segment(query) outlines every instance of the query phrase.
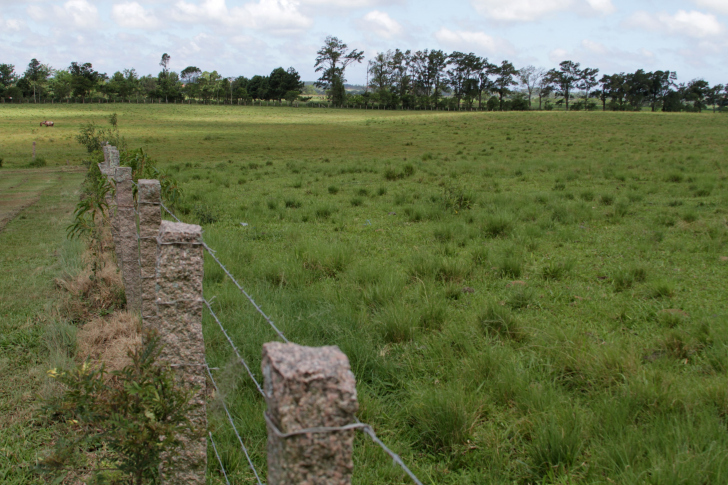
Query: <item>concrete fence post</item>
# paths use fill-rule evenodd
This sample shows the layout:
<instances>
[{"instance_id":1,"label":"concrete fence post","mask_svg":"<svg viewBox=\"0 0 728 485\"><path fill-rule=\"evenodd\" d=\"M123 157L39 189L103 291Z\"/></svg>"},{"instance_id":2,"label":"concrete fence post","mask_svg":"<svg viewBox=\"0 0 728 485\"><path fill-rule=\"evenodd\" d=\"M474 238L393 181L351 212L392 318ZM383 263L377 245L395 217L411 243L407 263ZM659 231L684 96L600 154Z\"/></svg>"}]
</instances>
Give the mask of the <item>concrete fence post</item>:
<instances>
[{"instance_id":1,"label":"concrete fence post","mask_svg":"<svg viewBox=\"0 0 728 485\"><path fill-rule=\"evenodd\" d=\"M161 470L163 484L204 485L207 462L207 443L205 432L207 428L206 407L206 377L204 343L202 331L203 296L202 292L203 264L202 232L200 226L162 221L159 230L157 242L156 287L158 324L157 331L163 348L159 359L169 364L175 369L179 382L188 387L199 389L192 397L193 410L189 417L195 430L180 438L183 443L170 468Z\"/></svg>"},{"instance_id":2,"label":"concrete fence post","mask_svg":"<svg viewBox=\"0 0 728 485\"><path fill-rule=\"evenodd\" d=\"M157 239L161 222L161 188L159 180L138 179L137 203L139 218L139 237L141 280L141 308L142 324L145 329L156 328L156 281Z\"/></svg>"},{"instance_id":3,"label":"concrete fence post","mask_svg":"<svg viewBox=\"0 0 728 485\"><path fill-rule=\"evenodd\" d=\"M354 375L351 371L348 359L337 347L314 348L276 342L263 345L262 371L265 381L264 388L266 393L268 438L268 485L304 484L309 485L350 485L353 468L353 452L354 430L335 431L295 434L299 431L321 427L340 427L353 423L358 406Z\"/></svg>"},{"instance_id":4,"label":"concrete fence post","mask_svg":"<svg viewBox=\"0 0 728 485\"><path fill-rule=\"evenodd\" d=\"M114 174L116 186L116 215L117 241L116 250L117 260L121 269L124 284L127 303L127 308L137 313L141 311L141 290L139 258L139 252L135 212L134 207L132 180L132 167L116 167Z\"/></svg>"}]
</instances>

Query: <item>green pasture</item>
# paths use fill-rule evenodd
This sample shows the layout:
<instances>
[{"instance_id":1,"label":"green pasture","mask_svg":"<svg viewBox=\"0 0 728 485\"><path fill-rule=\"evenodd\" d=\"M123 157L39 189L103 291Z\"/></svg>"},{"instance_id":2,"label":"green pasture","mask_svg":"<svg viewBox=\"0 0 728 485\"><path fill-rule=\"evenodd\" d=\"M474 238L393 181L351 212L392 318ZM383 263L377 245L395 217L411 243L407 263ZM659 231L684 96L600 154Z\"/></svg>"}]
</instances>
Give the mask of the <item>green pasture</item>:
<instances>
[{"instance_id":1,"label":"green pasture","mask_svg":"<svg viewBox=\"0 0 728 485\"><path fill-rule=\"evenodd\" d=\"M337 345L348 355L358 383L360 414L426 484L545 483L702 484L728 482L728 192L726 188L728 117L716 115L625 113L451 113L162 105L0 107L0 153L5 169L27 165L33 140L50 165L78 164L85 155L72 138L82 123L93 120L101 125L113 111L131 148L142 146L180 181L185 197L177 209L182 220L203 225L206 241L289 338L305 345ZM208 358L258 469L265 471L264 404L211 317L204 318ZM276 336L210 258L205 267L205 294L259 377L261 345ZM410 481L365 435L356 438L355 484L404 484ZM210 424L235 483L252 483L252 476L219 404L210 405ZM210 454L210 478L222 482ZM56 128L36 127L45 118L56 122Z\"/></svg>"}]
</instances>

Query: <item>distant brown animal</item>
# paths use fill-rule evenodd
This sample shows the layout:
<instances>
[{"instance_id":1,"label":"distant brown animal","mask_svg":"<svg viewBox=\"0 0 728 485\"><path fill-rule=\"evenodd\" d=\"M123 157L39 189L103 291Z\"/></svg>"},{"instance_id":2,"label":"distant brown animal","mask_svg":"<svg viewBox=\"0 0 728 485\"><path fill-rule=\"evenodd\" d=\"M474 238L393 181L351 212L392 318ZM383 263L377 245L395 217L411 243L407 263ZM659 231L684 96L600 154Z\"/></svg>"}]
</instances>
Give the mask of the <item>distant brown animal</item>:
<instances>
[{"instance_id":1,"label":"distant brown animal","mask_svg":"<svg viewBox=\"0 0 728 485\"><path fill-rule=\"evenodd\" d=\"M54 122L52 121L44 121L40 123L40 126L52 127L54 126Z\"/></svg>"}]
</instances>

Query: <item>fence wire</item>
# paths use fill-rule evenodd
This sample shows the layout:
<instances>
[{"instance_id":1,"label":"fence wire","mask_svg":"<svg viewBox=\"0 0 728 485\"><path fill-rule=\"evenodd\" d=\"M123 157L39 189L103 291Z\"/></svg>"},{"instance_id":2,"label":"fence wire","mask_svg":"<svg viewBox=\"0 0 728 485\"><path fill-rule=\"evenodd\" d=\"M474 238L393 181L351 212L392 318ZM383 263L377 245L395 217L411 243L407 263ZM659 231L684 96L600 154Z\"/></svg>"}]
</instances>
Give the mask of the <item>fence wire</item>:
<instances>
[{"instance_id":1,"label":"fence wire","mask_svg":"<svg viewBox=\"0 0 728 485\"><path fill-rule=\"evenodd\" d=\"M217 316L212 309L209 301L205 299L204 301L210 313L218 325L228 341L233 350L242 364L245 368L248 374L253 381L256 387L259 392L264 398L267 397L266 394L252 372L249 366L240 353L234 344L232 340Z\"/></svg>"},{"instance_id":2,"label":"fence wire","mask_svg":"<svg viewBox=\"0 0 728 485\"><path fill-rule=\"evenodd\" d=\"M229 421L239 442L249 464L250 468L253 472L257 481L258 485L263 485L246 447L244 444L239 432L235 425L231 415L213 376L209 366L205 366L208 375L218 395L222 404Z\"/></svg>"},{"instance_id":3,"label":"fence wire","mask_svg":"<svg viewBox=\"0 0 728 485\"><path fill-rule=\"evenodd\" d=\"M387 447L376 434L371 425L366 424L355 418L356 424L338 428L326 428L303 430L309 432L333 432L348 429L359 429L365 433L387 454L392 458L393 462L401 468L413 481L417 485L424 485L406 465L400 456ZM239 283L231 273L215 255L215 251L203 242L202 245L205 249L241 292L264 318L284 342L291 343ZM259 391L265 399L266 395L256 378L234 344L224 327L212 309L210 303L205 299L205 304L243 365ZM252 470L258 480L259 485L262 485L252 462L225 403L221 400L230 422L241 445ZM160 206L178 222L182 222L163 204ZM219 391L210 371L210 367L205 366L215 388L219 395ZM289 435L303 434L301 432L296 432ZM273 425L274 431L280 432ZM267 415L265 419L269 422Z\"/></svg>"},{"instance_id":4,"label":"fence wire","mask_svg":"<svg viewBox=\"0 0 728 485\"><path fill-rule=\"evenodd\" d=\"M220 456L215 442L213 438L212 432L208 432L211 443L213 447L214 451L215 454L221 470L224 476L227 485L230 485L230 482Z\"/></svg>"}]
</instances>

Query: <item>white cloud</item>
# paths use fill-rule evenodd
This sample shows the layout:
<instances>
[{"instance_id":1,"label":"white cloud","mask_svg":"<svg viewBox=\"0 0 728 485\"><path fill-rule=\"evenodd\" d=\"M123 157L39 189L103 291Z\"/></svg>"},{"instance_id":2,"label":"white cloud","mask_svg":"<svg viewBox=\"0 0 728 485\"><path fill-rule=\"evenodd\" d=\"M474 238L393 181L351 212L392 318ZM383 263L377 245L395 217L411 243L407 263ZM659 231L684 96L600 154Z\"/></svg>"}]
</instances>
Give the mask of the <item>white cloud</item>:
<instances>
[{"instance_id":1,"label":"white cloud","mask_svg":"<svg viewBox=\"0 0 728 485\"><path fill-rule=\"evenodd\" d=\"M17 19L5 19L0 15L0 31L7 32L18 32L25 26L25 22Z\"/></svg>"},{"instance_id":2,"label":"white cloud","mask_svg":"<svg viewBox=\"0 0 728 485\"><path fill-rule=\"evenodd\" d=\"M491 20L511 22L516 21L534 21L553 13L569 10L573 10L583 15L604 14L613 14L616 10L611 0L482 0L471 0L473 7L481 14Z\"/></svg>"},{"instance_id":3,"label":"white cloud","mask_svg":"<svg viewBox=\"0 0 728 485\"><path fill-rule=\"evenodd\" d=\"M616 7L613 5L612 0L587 0L588 5L596 12L602 14L607 15L616 12Z\"/></svg>"},{"instance_id":4,"label":"white cloud","mask_svg":"<svg viewBox=\"0 0 728 485\"><path fill-rule=\"evenodd\" d=\"M692 0L697 5L719 13L728 15L728 1L724 0Z\"/></svg>"},{"instance_id":5,"label":"white cloud","mask_svg":"<svg viewBox=\"0 0 728 485\"><path fill-rule=\"evenodd\" d=\"M503 54L511 55L515 53L515 49L508 41L488 35L483 32L463 31L454 31L443 27L433 35L444 46L450 49L462 50L467 52L474 51L481 51L490 55Z\"/></svg>"},{"instance_id":6,"label":"white cloud","mask_svg":"<svg viewBox=\"0 0 728 485\"><path fill-rule=\"evenodd\" d=\"M82 29L93 28L97 27L100 23L97 7L86 0L69 0L61 6L53 6L52 10L47 7L38 5L31 5L26 10L31 19L39 23L51 21L67 26L71 26Z\"/></svg>"},{"instance_id":7,"label":"white cloud","mask_svg":"<svg viewBox=\"0 0 728 485\"><path fill-rule=\"evenodd\" d=\"M193 23L207 22L232 28L250 28L276 34L285 34L296 33L307 29L312 25L313 21L298 10L300 2L296 0L261 0L247 3L240 7L228 8L225 0L204 0L199 3L188 3L183 0L179 0L176 4L172 14L173 18L179 21Z\"/></svg>"},{"instance_id":8,"label":"white cloud","mask_svg":"<svg viewBox=\"0 0 728 485\"><path fill-rule=\"evenodd\" d=\"M583 67L599 68L603 72L625 71L645 68L655 63L655 54L647 49L641 48L634 51L628 51L611 47L602 43L585 38L572 52L562 48L553 49L549 54L549 60L555 64L567 60L571 60L581 63Z\"/></svg>"},{"instance_id":9,"label":"white cloud","mask_svg":"<svg viewBox=\"0 0 728 485\"><path fill-rule=\"evenodd\" d=\"M385 12L375 10L366 14L363 18L358 21L359 28L367 34L380 38L390 39L402 36L404 32L402 25L392 18Z\"/></svg>"},{"instance_id":10,"label":"white cloud","mask_svg":"<svg viewBox=\"0 0 728 485\"><path fill-rule=\"evenodd\" d=\"M69 0L61 6L54 6L53 10L57 19L62 22L71 22L75 27L84 29L97 27L99 23L98 8L85 0Z\"/></svg>"},{"instance_id":11,"label":"white cloud","mask_svg":"<svg viewBox=\"0 0 728 485\"><path fill-rule=\"evenodd\" d=\"M331 7L352 9L369 7L373 7L381 5L388 6L395 4L400 4L404 3L404 0L301 0L301 4L313 6L326 6Z\"/></svg>"},{"instance_id":12,"label":"white cloud","mask_svg":"<svg viewBox=\"0 0 728 485\"><path fill-rule=\"evenodd\" d=\"M117 24L121 27L135 29L154 29L158 27L160 23L154 13L147 10L137 2L129 2L125 3L112 5L112 17Z\"/></svg>"},{"instance_id":13,"label":"white cloud","mask_svg":"<svg viewBox=\"0 0 728 485\"><path fill-rule=\"evenodd\" d=\"M694 11L680 10L673 15L663 12L652 14L645 11L640 11L636 12L625 21L625 25L629 27L638 28L650 31L661 31L670 34L676 34L696 38L704 38L717 36L722 34L725 30L724 25L720 23L715 15Z\"/></svg>"}]
</instances>

